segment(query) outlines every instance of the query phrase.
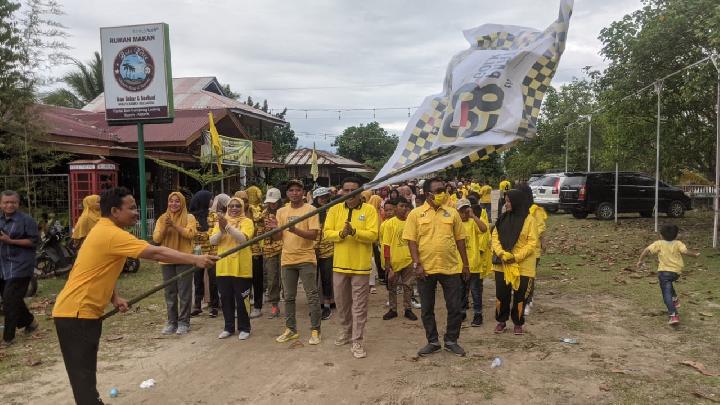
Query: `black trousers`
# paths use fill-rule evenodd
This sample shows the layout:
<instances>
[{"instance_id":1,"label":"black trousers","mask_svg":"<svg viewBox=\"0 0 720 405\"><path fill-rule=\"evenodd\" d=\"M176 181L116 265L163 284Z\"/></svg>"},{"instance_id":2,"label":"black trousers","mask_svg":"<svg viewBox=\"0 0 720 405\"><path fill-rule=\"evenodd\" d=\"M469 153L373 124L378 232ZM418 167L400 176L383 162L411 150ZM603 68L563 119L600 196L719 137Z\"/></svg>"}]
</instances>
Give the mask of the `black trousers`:
<instances>
[{"instance_id":1,"label":"black trousers","mask_svg":"<svg viewBox=\"0 0 720 405\"><path fill-rule=\"evenodd\" d=\"M208 269L207 268L209 293L210 293L209 302L210 309L219 309L219 299L216 278L216 270L214 265ZM193 274L194 284L194 301L193 308L201 309L205 290L204 279L204 271L197 271Z\"/></svg>"},{"instance_id":2,"label":"black trousers","mask_svg":"<svg viewBox=\"0 0 720 405\"><path fill-rule=\"evenodd\" d=\"M16 333L16 329L27 327L33 322L34 318L25 304L24 299L31 277L24 277L20 278L15 278L7 280L0 280L0 291L2 294L2 298L4 313L4 323L3 340L10 343L15 337Z\"/></svg>"},{"instance_id":3,"label":"black trousers","mask_svg":"<svg viewBox=\"0 0 720 405\"><path fill-rule=\"evenodd\" d=\"M263 268L263 255L256 255L252 257L252 276L253 298L254 300L253 307L257 309L262 309L264 293Z\"/></svg>"},{"instance_id":4,"label":"black trousers","mask_svg":"<svg viewBox=\"0 0 720 405\"><path fill-rule=\"evenodd\" d=\"M75 400L78 405L88 405L103 404L96 386L97 355L102 328L102 322L98 319L60 318L54 318L59 343Z\"/></svg>"},{"instance_id":5,"label":"black trousers","mask_svg":"<svg viewBox=\"0 0 720 405\"><path fill-rule=\"evenodd\" d=\"M510 317L515 325L522 325L525 323L524 312L524 308L528 298L529 293L533 290L534 278L525 276L520 276L520 285L517 291L513 291L511 286L505 283L504 278L504 273L495 271L496 296L496 321L502 323L506 322Z\"/></svg>"},{"instance_id":6,"label":"black trousers","mask_svg":"<svg viewBox=\"0 0 720 405\"><path fill-rule=\"evenodd\" d=\"M463 297L463 282L461 274L446 275L444 274L427 275L424 279L417 279L417 285L421 303L421 317L426 334L427 341L430 343L439 344L439 337L436 323L434 310L437 285L438 283L442 286L447 312L447 330L444 336L444 343L457 343L459 337L462 320L462 313L461 309Z\"/></svg>"},{"instance_id":7,"label":"black trousers","mask_svg":"<svg viewBox=\"0 0 720 405\"><path fill-rule=\"evenodd\" d=\"M319 284L321 291L322 303L330 303L334 302L333 287L333 256L326 258L317 258L317 269Z\"/></svg>"},{"instance_id":8,"label":"black trousers","mask_svg":"<svg viewBox=\"0 0 720 405\"><path fill-rule=\"evenodd\" d=\"M224 330L234 334L235 330L235 319L237 319L237 330L243 332L251 332L250 320L247 307L244 300L249 297L251 286L252 288L252 280L248 278L244 278L228 276L219 276L217 279L221 302L224 320Z\"/></svg>"},{"instance_id":9,"label":"black trousers","mask_svg":"<svg viewBox=\"0 0 720 405\"><path fill-rule=\"evenodd\" d=\"M385 281L385 274L383 266L382 268L380 250L378 244L373 244L372 250L373 252L373 259L378 270L377 273L378 279Z\"/></svg>"}]
</instances>

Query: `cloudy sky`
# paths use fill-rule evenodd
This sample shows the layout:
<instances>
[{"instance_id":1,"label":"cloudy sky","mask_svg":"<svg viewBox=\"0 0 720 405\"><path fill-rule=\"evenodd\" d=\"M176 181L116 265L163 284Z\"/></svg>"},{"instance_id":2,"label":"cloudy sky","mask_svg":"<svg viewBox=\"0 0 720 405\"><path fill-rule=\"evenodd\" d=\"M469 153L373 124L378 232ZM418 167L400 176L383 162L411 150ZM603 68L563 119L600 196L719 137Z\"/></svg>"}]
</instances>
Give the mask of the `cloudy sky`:
<instances>
[{"instance_id":1,"label":"cloudy sky","mask_svg":"<svg viewBox=\"0 0 720 405\"><path fill-rule=\"evenodd\" d=\"M452 55L468 47L461 31L486 23L511 24L543 29L555 20L560 0L450 0L438 1L416 0L299 0L279 2L242 1L154 0L139 2L60 0L66 14L60 19L68 28L72 57L87 61L95 50L99 50L99 27L158 22L170 24L173 77L214 76L245 98L249 95L255 100L267 99L271 108L316 109L403 107L395 110L371 112L343 112L339 120L338 112L312 112L290 111L287 117L299 136L301 145L329 149L335 135L340 134L346 127L376 120L391 133L401 133L408 119L408 107L417 106L426 95L440 92L447 63ZM597 36L602 28L641 6L640 0L576 0L566 50L554 81L555 86L582 74L581 69L587 65L601 70L604 65Z\"/></svg>"}]
</instances>

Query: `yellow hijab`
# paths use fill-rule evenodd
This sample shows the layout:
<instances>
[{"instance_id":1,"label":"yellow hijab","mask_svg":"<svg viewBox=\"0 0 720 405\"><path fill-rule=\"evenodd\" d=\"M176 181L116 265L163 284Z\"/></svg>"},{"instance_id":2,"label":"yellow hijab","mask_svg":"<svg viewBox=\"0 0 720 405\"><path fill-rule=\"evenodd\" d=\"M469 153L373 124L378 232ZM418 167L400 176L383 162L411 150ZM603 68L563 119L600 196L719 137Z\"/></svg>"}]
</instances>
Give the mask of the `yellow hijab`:
<instances>
[{"instance_id":1,"label":"yellow hijab","mask_svg":"<svg viewBox=\"0 0 720 405\"><path fill-rule=\"evenodd\" d=\"M100 219L101 213L99 208L100 196L95 194L86 196L83 200L83 211L80 216L74 229L73 230L72 239L84 239L90 231Z\"/></svg>"},{"instance_id":2,"label":"yellow hijab","mask_svg":"<svg viewBox=\"0 0 720 405\"><path fill-rule=\"evenodd\" d=\"M363 197L365 202L368 203L373 194L371 190L365 190L361 192L362 197Z\"/></svg>"},{"instance_id":3,"label":"yellow hijab","mask_svg":"<svg viewBox=\"0 0 720 405\"><path fill-rule=\"evenodd\" d=\"M180 205L180 210L175 213L171 212L169 208L159 217L156 223L156 226L165 228L165 220L168 216L175 225L185 228L188 223L188 212L185 198L181 192L173 192L168 195L168 205L172 197L175 196L179 199ZM173 230L173 231L166 233L164 239L161 241L163 246L169 247L177 250L179 246L181 246L180 234Z\"/></svg>"},{"instance_id":4,"label":"yellow hijab","mask_svg":"<svg viewBox=\"0 0 720 405\"><path fill-rule=\"evenodd\" d=\"M254 206L258 206L262 204L262 193L261 189L256 186L250 186L252 187L247 188L246 192L248 197L249 205Z\"/></svg>"},{"instance_id":5,"label":"yellow hijab","mask_svg":"<svg viewBox=\"0 0 720 405\"><path fill-rule=\"evenodd\" d=\"M241 198L234 196L228 202L226 206L230 206L233 201L239 202L241 206L240 212L238 216L232 217L229 213L229 208L226 213L225 217L228 223L235 228L239 228L239 224L242 220L246 218L245 213L245 206L244 202ZM236 195L243 192L236 192L235 195Z\"/></svg>"},{"instance_id":6,"label":"yellow hijab","mask_svg":"<svg viewBox=\"0 0 720 405\"><path fill-rule=\"evenodd\" d=\"M378 195L372 195L367 202L367 203L371 205L379 212L382 201L382 197Z\"/></svg>"}]
</instances>

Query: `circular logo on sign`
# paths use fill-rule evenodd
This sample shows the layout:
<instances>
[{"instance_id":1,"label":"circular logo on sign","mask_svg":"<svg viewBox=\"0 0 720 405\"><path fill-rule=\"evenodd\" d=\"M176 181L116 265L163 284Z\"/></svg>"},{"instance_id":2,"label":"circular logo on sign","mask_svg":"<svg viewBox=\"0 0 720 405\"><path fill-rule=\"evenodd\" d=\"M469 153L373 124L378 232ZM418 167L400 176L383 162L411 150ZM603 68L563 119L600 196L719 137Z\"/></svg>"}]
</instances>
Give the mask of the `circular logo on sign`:
<instances>
[{"instance_id":1,"label":"circular logo on sign","mask_svg":"<svg viewBox=\"0 0 720 405\"><path fill-rule=\"evenodd\" d=\"M113 69L114 76L119 85L124 89L128 91L135 92L141 91L148 87L154 78L155 68L153 59L149 52L144 48L139 46L131 46L123 49L118 53L114 60Z\"/></svg>"}]
</instances>

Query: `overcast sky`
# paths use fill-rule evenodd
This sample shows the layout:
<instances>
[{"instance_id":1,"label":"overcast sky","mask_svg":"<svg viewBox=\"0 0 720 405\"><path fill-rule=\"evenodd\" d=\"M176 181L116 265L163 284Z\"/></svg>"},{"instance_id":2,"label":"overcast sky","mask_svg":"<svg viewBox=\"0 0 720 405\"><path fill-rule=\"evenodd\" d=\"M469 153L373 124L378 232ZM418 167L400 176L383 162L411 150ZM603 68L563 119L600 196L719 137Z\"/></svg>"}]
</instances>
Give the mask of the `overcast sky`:
<instances>
[{"instance_id":1,"label":"overcast sky","mask_svg":"<svg viewBox=\"0 0 720 405\"><path fill-rule=\"evenodd\" d=\"M214 76L245 98L249 95L255 100L267 99L272 108L372 108L417 106L426 95L440 92L447 63L452 55L468 47L461 30L487 23L522 25L542 30L554 21L558 12L559 0L434 0L366 0L362 1L320 0L300 0L277 2L170 0L150 0L139 2L60 0L66 14L60 19L68 28L72 56L85 62L99 47L99 27L158 22L170 24L173 77ZM601 70L604 65L597 36L602 28L641 6L640 0L576 0L567 46L553 84L557 85L582 75L581 69L587 65ZM374 121L372 112L344 112L340 120L336 112L310 112L306 120L304 112L289 112L287 117L298 134L301 146L310 146L316 141L318 149L329 149L334 138L322 134L340 134L345 127ZM376 120L390 132L400 134L407 122L408 110L376 112Z\"/></svg>"}]
</instances>

